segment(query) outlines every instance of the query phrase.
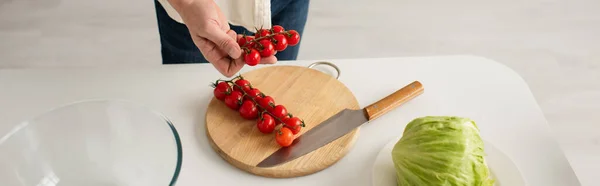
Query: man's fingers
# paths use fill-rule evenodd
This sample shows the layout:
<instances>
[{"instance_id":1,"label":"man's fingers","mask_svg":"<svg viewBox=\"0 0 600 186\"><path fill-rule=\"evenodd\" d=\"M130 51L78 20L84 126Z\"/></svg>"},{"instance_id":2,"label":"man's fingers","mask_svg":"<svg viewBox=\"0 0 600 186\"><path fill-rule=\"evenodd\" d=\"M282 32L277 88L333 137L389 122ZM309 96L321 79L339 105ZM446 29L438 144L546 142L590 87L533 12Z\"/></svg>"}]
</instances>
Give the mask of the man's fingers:
<instances>
[{"instance_id":1,"label":"man's fingers","mask_svg":"<svg viewBox=\"0 0 600 186\"><path fill-rule=\"evenodd\" d=\"M220 50L222 44L213 41L208 38L204 38L200 37L195 38L195 42L206 59L223 75L229 78L233 76L237 73L244 67L245 63L242 56L242 52L237 42L234 38L240 38L242 35L237 35L234 31L222 32L221 30L222 35L227 39L232 41L231 44L235 45L239 51L238 50L237 58L228 56L226 52L228 50ZM263 64L274 64L277 62L277 58L274 56L267 57L262 57L260 63Z\"/></svg>"},{"instance_id":2,"label":"man's fingers","mask_svg":"<svg viewBox=\"0 0 600 186\"><path fill-rule=\"evenodd\" d=\"M228 77L228 78L233 76L238 73L241 69L245 65L241 58L237 58L239 59L229 59L228 68L228 69L224 75Z\"/></svg>"},{"instance_id":3,"label":"man's fingers","mask_svg":"<svg viewBox=\"0 0 600 186\"><path fill-rule=\"evenodd\" d=\"M277 58L274 56L268 56L270 57L265 57L261 58L261 62L259 63L264 64L275 64L277 62Z\"/></svg>"},{"instance_id":4,"label":"man's fingers","mask_svg":"<svg viewBox=\"0 0 600 186\"><path fill-rule=\"evenodd\" d=\"M226 55L222 55L224 56L212 63L217 68L218 68L221 73L228 78L233 76L237 73L243 68L245 64L241 58L235 59L233 59Z\"/></svg>"},{"instance_id":5,"label":"man's fingers","mask_svg":"<svg viewBox=\"0 0 600 186\"><path fill-rule=\"evenodd\" d=\"M239 40L243 35L241 34L237 34L237 37L235 37ZM249 37L253 39L256 38L252 35L246 35L246 37Z\"/></svg>"},{"instance_id":6,"label":"man's fingers","mask_svg":"<svg viewBox=\"0 0 600 186\"><path fill-rule=\"evenodd\" d=\"M198 37L193 39L194 42L205 58L206 59L211 63L217 59L221 58L222 56L226 55L225 53L218 49L218 48L214 43L204 38Z\"/></svg>"},{"instance_id":7,"label":"man's fingers","mask_svg":"<svg viewBox=\"0 0 600 186\"><path fill-rule=\"evenodd\" d=\"M234 67L231 67L231 69L230 74L231 72L233 76L234 75L236 74L246 65L242 58L237 58L239 59L234 59L233 63L234 65Z\"/></svg>"},{"instance_id":8,"label":"man's fingers","mask_svg":"<svg viewBox=\"0 0 600 186\"><path fill-rule=\"evenodd\" d=\"M218 47L212 42L204 38L198 37L194 39L194 43L196 44L203 55L221 74L227 77L231 77L240 70L243 65L239 65L239 63L233 60L224 52L218 49Z\"/></svg>"},{"instance_id":9,"label":"man's fingers","mask_svg":"<svg viewBox=\"0 0 600 186\"><path fill-rule=\"evenodd\" d=\"M226 32L228 36L235 40L237 44L237 42L238 38L236 32L234 30L230 30Z\"/></svg>"},{"instance_id":10,"label":"man's fingers","mask_svg":"<svg viewBox=\"0 0 600 186\"><path fill-rule=\"evenodd\" d=\"M235 75L244 65L241 59L232 59L227 56L225 56L214 62L212 62L213 66L223 75L229 78Z\"/></svg>"},{"instance_id":11,"label":"man's fingers","mask_svg":"<svg viewBox=\"0 0 600 186\"><path fill-rule=\"evenodd\" d=\"M235 38L235 33L233 30L229 30L227 33L220 29L219 27L215 26L211 26L206 29L206 31L203 35L205 38L211 41L217 45L217 47L225 52L231 57L235 59L235 58L239 58L241 54L241 49L234 38ZM234 33L233 37L228 34L232 32Z\"/></svg>"}]
</instances>

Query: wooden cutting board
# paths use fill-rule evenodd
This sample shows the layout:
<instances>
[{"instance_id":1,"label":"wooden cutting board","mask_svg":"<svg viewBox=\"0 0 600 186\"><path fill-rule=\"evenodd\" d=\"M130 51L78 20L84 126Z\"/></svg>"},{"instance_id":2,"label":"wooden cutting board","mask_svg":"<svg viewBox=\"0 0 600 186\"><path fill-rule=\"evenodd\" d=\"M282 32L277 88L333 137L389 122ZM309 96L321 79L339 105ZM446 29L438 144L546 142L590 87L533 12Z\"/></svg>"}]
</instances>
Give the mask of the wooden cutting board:
<instances>
[{"instance_id":1,"label":"wooden cutting board","mask_svg":"<svg viewBox=\"0 0 600 186\"><path fill-rule=\"evenodd\" d=\"M225 160L236 167L253 174L266 177L281 178L304 176L320 171L332 165L342 158L352 147L358 135L358 128L333 142L299 158L281 165L266 168L256 167L258 163L280 148L275 139L275 133L269 134L262 134L256 127L256 120L246 120L241 117L238 112L228 108L223 102L213 97L208 107L206 115L206 132L212 148ZM358 102L350 90L343 84L335 78L320 71L305 67L297 66L272 66L261 68L242 74L243 78L249 80L253 87L257 88L265 94L274 98L276 104L284 105L290 113L304 120L306 125L297 136L309 130L336 113L346 108L355 109L360 109Z\"/></svg>"}]
</instances>

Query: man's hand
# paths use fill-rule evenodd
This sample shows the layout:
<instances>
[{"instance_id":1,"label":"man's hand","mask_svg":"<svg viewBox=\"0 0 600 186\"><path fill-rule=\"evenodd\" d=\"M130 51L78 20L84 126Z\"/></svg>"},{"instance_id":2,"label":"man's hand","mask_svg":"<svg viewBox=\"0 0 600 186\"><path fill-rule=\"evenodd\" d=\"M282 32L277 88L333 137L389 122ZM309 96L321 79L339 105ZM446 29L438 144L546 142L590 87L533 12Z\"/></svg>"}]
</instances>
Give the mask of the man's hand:
<instances>
[{"instance_id":1,"label":"man's hand","mask_svg":"<svg viewBox=\"0 0 600 186\"><path fill-rule=\"evenodd\" d=\"M230 29L229 25L226 18L213 0L169 0L170 3L179 14L188 28L193 41L207 60L222 74L228 78L234 75L244 66L243 56L243 52L237 43L237 40L240 36ZM260 59L262 64L273 64L278 60L273 56Z\"/></svg>"}]
</instances>

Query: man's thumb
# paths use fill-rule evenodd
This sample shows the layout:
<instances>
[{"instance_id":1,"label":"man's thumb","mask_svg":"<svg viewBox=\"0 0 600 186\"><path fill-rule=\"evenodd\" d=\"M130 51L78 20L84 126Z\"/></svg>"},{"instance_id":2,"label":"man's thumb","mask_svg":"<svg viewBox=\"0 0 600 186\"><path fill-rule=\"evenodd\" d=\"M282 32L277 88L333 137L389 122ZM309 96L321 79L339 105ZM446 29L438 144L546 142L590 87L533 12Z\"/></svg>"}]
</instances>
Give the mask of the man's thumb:
<instances>
[{"instance_id":1,"label":"man's thumb","mask_svg":"<svg viewBox=\"0 0 600 186\"><path fill-rule=\"evenodd\" d=\"M217 47L228 54L230 57L235 58L233 59L238 58L241 54L241 49L237 43L236 40L229 36L228 34L217 27L215 27L206 31L206 38L216 44Z\"/></svg>"}]
</instances>

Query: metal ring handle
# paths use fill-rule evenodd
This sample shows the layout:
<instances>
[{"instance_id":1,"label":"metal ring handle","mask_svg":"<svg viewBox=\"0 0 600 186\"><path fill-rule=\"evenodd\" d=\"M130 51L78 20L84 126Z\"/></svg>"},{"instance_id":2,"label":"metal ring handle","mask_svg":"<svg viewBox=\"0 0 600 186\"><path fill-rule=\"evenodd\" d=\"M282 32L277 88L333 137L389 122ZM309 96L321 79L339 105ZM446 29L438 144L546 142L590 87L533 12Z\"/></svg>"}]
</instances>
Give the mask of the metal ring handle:
<instances>
[{"instance_id":1,"label":"metal ring handle","mask_svg":"<svg viewBox=\"0 0 600 186\"><path fill-rule=\"evenodd\" d=\"M314 66L321 65L326 65L332 67L336 70L337 74L336 79L339 79L339 77L341 73L340 69L339 68L339 67L332 63L331 62L319 61L320 62L316 62L309 65L308 68L313 68Z\"/></svg>"}]
</instances>

